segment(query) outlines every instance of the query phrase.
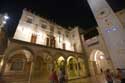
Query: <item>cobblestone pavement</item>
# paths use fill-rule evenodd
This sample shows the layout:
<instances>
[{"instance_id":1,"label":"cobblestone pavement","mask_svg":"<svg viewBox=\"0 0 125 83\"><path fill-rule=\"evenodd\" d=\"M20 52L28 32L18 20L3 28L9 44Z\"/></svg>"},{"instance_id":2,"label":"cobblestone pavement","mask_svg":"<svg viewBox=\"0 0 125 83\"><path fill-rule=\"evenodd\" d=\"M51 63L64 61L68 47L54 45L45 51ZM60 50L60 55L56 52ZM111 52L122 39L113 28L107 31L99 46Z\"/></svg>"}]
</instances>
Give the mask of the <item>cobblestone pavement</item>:
<instances>
[{"instance_id":1,"label":"cobblestone pavement","mask_svg":"<svg viewBox=\"0 0 125 83\"><path fill-rule=\"evenodd\" d=\"M97 76L96 76L88 78L81 79L69 81L68 83L106 83L104 76L105 75L99 75Z\"/></svg>"}]
</instances>

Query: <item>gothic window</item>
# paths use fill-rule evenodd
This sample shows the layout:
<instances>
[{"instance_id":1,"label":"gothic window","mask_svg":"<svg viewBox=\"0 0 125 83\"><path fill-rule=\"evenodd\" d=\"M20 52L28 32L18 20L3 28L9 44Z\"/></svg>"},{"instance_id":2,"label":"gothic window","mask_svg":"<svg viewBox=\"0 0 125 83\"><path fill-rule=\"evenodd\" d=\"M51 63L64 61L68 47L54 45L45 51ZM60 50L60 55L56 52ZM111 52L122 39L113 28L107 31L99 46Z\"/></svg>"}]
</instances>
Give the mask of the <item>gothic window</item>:
<instances>
[{"instance_id":1,"label":"gothic window","mask_svg":"<svg viewBox=\"0 0 125 83\"><path fill-rule=\"evenodd\" d=\"M46 38L46 45L49 46L49 38Z\"/></svg>"},{"instance_id":2,"label":"gothic window","mask_svg":"<svg viewBox=\"0 0 125 83\"><path fill-rule=\"evenodd\" d=\"M32 33L31 39L31 43L36 43L37 35L33 34Z\"/></svg>"},{"instance_id":3,"label":"gothic window","mask_svg":"<svg viewBox=\"0 0 125 83\"><path fill-rule=\"evenodd\" d=\"M33 20L32 17L27 17L26 22L28 23L32 23Z\"/></svg>"},{"instance_id":4,"label":"gothic window","mask_svg":"<svg viewBox=\"0 0 125 83\"><path fill-rule=\"evenodd\" d=\"M50 27L50 31L53 32L54 32L54 26L52 24Z\"/></svg>"},{"instance_id":5,"label":"gothic window","mask_svg":"<svg viewBox=\"0 0 125 83\"><path fill-rule=\"evenodd\" d=\"M65 43L63 43L63 48L65 51Z\"/></svg>"},{"instance_id":6,"label":"gothic window","mask_svg":"<svg viewBox=\"0 0 125 83\"><path fill-rule=\"evenodd\" d=\"M10 70L13 71L22 71L24 66L24 64L23 60L19 59L16 59L16 60L12 62Z\"/></svg>"},{"instance_id":7,"label":"gothic window","mask_svg":"<svg viewBox=\"0 0 125 83\"><path fill-rule=\"evenodd\" d=\"M50 40L50 46L55 48L55 42L56 44L55 38L53 35Z\"/></svg>"},{"instance_id":8,"label":"gothic window","mask_svg":"<svg viewBox=\"0 0 125 83\"><path fill-rule=\"evenodd\" d=\"M76 48L76 44L74 43L73 45L75 53L77 51Z\"/></svg>"}]
</instances>

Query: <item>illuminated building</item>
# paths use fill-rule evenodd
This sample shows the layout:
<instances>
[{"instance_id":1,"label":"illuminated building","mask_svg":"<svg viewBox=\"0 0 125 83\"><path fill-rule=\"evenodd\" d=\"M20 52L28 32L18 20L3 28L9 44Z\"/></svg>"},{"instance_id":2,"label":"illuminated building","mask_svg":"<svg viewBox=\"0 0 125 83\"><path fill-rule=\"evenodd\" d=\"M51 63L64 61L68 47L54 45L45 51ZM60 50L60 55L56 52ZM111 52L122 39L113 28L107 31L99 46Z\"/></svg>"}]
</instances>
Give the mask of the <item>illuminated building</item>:
<instances>
[{"instance_id":1,"label":"illuminated building","mask_svg":"<svg viewBox=\"0 0 125 83\"><path fill-rule=\"evenodd\" d=\"M106 45L110 42L108 40L102 32L102 27L107 36L108 35L113 32L117 31L118 27L113 27L107 28L104 26L112 26L112 19L114 15L116 17L115 18L118 22L118 26L120 22L121 24L120 26L124 25L124 21L122 17L124 18L125 14L122 10L123 14L121 16L121 11L116 13L116 14L111 10L109 6L107 7L110 9L104 9L97 12L95 11L93 1L97 0L88 0L91 7L92 11L94 11L94 14L99 26L97 27L99 34L98 36L91 38L87 40L84 39L84 34L81 35L80 32L79 28L77 27L71 29L67 29L54 23L49 21L34 14L24 9L20 20L15 33L13 39L10 39L8 43L8 47L5 52L4 55L3 59L0 64L2 73L3 73L3 76L7 77L11 76L11 80L15 81L15 82L20 80L23 81L34 83L40 82L42 83L46 83L50 80L48 80L51 71L53 68L58 72L61 67L64 71L69 80L72 79L80 78L85 77L90 75L94 75L102 73L100 72L101 68L104 72L107 68L113 69L114 62L112 60L112 56L110 52L110 51L112 52L113 51L109 49L110 44L112 46L111 41L109 46ZM103 16L102 15L106 16L110 14L106 10L110 11L112 15L111 19L105 18L104 19L102 23ZM123 53L123 49L120 50L120 52ZM99 21L97 20L101 18L102 18L100 23L100 19ZM114 36L117 36L116 32ZM103 0L98 0L98 1L102 1ZM108 5L106 2L106 6ZM7 78L4 79L8 80ZM117 14L118 18L116 16Z\"/></svg>"},{"instance_id":2,"label":"illuminated building","mask_svg":"<svg viewBox=\"0 0 125 83\"><path fill-rule=\"evenodd\" d=\"M13 38L9 42L8 48L4 54L4 61L2 69L3 75L9 76L9 75L13 76L11 80L15 79L14 81L21 79L23 79L23 81L36 82L42 79L43 83L47 83L48 79L53 68L58 72L61 67L65 72L66 76L67 74L68 79L73 79L80 78L88 76L87 68L86 63L84 57L85 57L83 51L82 42L78 26L70 30L64 28L54 23L48 21L24 9L20 20ZM15 78L15 74L16 72L16 76Z\"/></svg>"}]
</instances>

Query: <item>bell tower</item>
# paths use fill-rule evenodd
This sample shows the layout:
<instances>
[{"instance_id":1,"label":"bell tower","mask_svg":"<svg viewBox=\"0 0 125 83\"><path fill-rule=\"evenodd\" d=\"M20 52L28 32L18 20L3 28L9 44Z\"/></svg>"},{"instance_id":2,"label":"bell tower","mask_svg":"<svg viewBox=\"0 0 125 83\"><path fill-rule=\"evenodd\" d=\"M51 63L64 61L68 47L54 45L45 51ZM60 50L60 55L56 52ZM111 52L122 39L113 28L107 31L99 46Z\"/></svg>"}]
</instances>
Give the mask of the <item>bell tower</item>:
<instances>
[{"instance_id":1,"label":"bell tower","mask_svg":"<svg viewBox=\"0 0 125 83\"><path fill-rule=\"evenodd\" d=\"M94 16L99 27L99 32L102 34L100 34L103 38L106 46L109 53L109 57L110 57L115 68L120 68L125 69L125 63L124 65L125 61L125 37L122 36L124 36L123 33L123 27L118 19L112 9L108 4L106 1L107 0L87 0L90 7Z\"/></svg>"}]
</instances>

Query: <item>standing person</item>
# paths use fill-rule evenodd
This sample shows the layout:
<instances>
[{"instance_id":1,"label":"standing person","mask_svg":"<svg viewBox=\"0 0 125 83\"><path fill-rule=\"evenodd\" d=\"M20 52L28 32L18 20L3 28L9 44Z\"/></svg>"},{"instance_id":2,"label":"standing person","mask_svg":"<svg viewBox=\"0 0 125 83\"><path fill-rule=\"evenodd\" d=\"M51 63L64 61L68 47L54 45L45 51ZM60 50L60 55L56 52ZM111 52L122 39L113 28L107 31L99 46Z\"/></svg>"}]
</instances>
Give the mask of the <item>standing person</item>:
<instances>
[{"instance_id":1,"label":"standing person","mask_svg":"<svg viewBox=\"0 0 125 83\"><path fill-rule=\"evenodd\" d=\"M100 70L102 74L103 72L102 67Z\"/></svg>"},{"instance_id":2,"label":"standing person","mask_svg":"<svg viewBox=\"0 0 125 83\"><path fill-rule=\"evenodd\" d=\"M122 79L122 73L120 69L121 68L117 68L116 80L114 81L117 83L121 83Z\"/></svg>"},{"instance_id":3,"label":"standing person","mask_svg":"<svg viewBox=\"0 0 125 83\"><path fill-rule=\"evenodd\" d=\"M64 83L64 75L61 67L58 74L59 83Z\"/></svg>"},{"instance_id":4,"label":"standing person","mask_svg":"<svg viewBox=\"0 0 125 83\"><path fill-rule=\"evenodd\" d=\"M54 83L58 83L58 77L56 71L54 71L53 75L54 79Z\"/></svg>"},{"instance_id":5,"label":"standing person","mask_svg":"<svg viewBox=\"0 0 125 83\"><path fill-rule=\"evenodd\" d=\"M106 76L107 83L113 83L113 78L111 73L109 69L107 69L105 73L105 78Z\"/></svg>"},{"instance_id":6,"label":"standing person","mask_svg":"<svg viewBox=\"0 0 125 83\"><path fill-rule=\"evenodd\" d=\"M119 68L117 68L117 72L116 79L116 83L125 83L125 73L123 69L122 70Z\"/></svg>"}]
</instances>

